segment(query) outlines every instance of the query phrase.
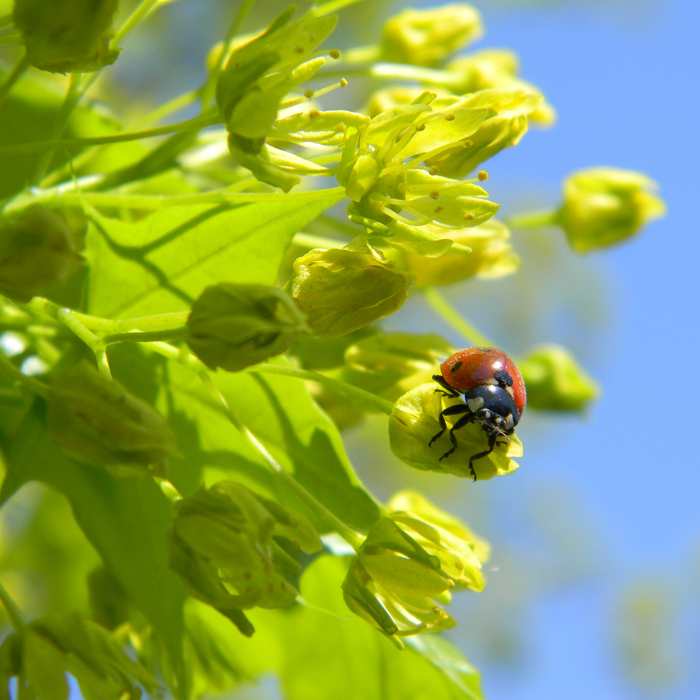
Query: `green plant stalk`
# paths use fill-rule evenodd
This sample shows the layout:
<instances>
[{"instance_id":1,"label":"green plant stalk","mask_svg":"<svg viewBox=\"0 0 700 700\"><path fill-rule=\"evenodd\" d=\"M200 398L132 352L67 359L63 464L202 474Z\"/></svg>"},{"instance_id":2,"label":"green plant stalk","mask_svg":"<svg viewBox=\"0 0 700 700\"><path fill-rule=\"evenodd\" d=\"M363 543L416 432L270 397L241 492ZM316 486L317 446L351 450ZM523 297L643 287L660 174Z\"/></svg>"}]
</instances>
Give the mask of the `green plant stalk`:
<instances>
[{"instance_id":1,"label":"green plant stalk","mask_svg":"<svg viewBox=\"0 0 700 700\"><path fill-rule=\"evenodd\" d=\"M187 321L190 311L182 311L128 319L120 319L116 320L93 316L74 311L71 311L72 316L84 326L94 331L118 333L141 329L174 326L180 326ZM36 297L23 306L24 309L34 313L44 314L59 321L59 313L63 307L45 298Z\"/></svg>"},{"instance_id":2,"label":"green plant stalk","mask_svg":"<svg viewBox=\"0 0 700 700\"><path fill-rule=\"evenodd\" d=\"M17 632L22 632L27 626L27 622L19 607L2 583L0 581L0 600L5 608L10 622L13 628Z\"/></svg>"},{"instance_id":3,"label":"green plant stalk","mask_svg":"<svg viewBox=\"0 0 700 700\"><path fill-rule=\"evenodd\" d=\"M244 0L242 3L231 24L224 39L222 50L215 65L201 91L202 97L202 111L206 110L210 105L213 100L219 75L229 54L232 41L236 36L242 24L257 0Z\"/></svg>"},{"instance_id":4,"label":"green plant stalk","mask_svg":"<svg viewBox=\"0 0 700 700\"><path fill-rule=\"evenodd\" d=\"M81 97L80 84L82 75L74 73L70 75L68 90L62 104L54 126L51 135L55 141L59 141L66 127L72 112ZM54 148L39 150L42 155L30 180L30 186L37 186L42 180L49 165L54 152Z\"/></svg>"},{"instance_id":5,"label":"green plant stalk","mask_svg":"<svg viewBox=\"0 0 700 700\"><path fill-rule=\"evenodd\" d=\"M218 406L233 425L263 458L269 468L283 480L334 530L357 551L363 540L362 536L351 529L321 503L302 486L280 465L255 436L238 418L229 407L225 398L213 382L207 370L198 358L191 354L162 342L153 342L146 345L150 348L171 359L181 362L198 376Z\"/></svg>"},{"instance_id":6,"label":"green plant stalk","mask_svg":"<svg viewBox=\"0 0 700 700\"><path fill-rule=\"evenodd\" d=\"M476 346L487 347L498 347L494 342L482 334L461 316L447 301L442 294L433 287L430 287L423 290L423 296L432 309L437 312L439 316L469 341L475 343Z\"/></svg>"},{"instance_id":7,"label":"green plant stalk","mask_svg":"<svg viewBox=\"0 0 700 700\"><path fill-rule=\"evenodd\" d=\"M253 373L264 373L281 375L319 383L350 398L355 405L362 410L373 413L384 413L391 416L394 404L365 390L344 382L313 371L286 366L266 363L262 363L248 367L246 371Z\"/></svg>"},{"instance_id":8,"label":"green plant stalk","mask_svg":"<svg viewBox=\"0 0 700 700\"><path fill-rule=\"evenodd\" d=\"M506 225L512 228L539 228L547 226L553 226L558 224L558 211L542 210L540 211L526 212L509 218L505 221Z\"/></svg>"},{"instance_id":9,"label":"green plant stalk","mask_svg":"<svg viewBox=\"0 0 700 700\"><path fill-rule=\"evenodd\" d=\"M303 232L299 232L293 236L293 243L296 245L311 249L315 248L332 249L336 249L343 248L348 242L336 239L332 239Z\"/></svg>"},{"instance_id":10,"label":"green plant stalk","mask_svg":"<svg viewBox=\"0 0 700 700\"><path fill-rule=\"evenodd\" d=\"M105 344L101 338L90 331L76 316L70 309L63 308L58 310L58 318L79 338L94 352L96 359L98 369L102 375L109 379L112 378L106 351Z\"/></svg>"},{"instance_id":11,"label":"green plant stalk","mask_svg":"<svg viewBox=\"0 0 700 700\"><path fill-rule=\"evenodd\" d=\"M120 48L120 45L123 40L138 23L143 20L152 9L158 4L158 0L143 0L134 10L117 32L110 42L109 47L112 50Z\"/></svg>"},{"instance_id":12,"label":"green plant stalk","mask_svg":"<svg viewBox=\"0 0 700 700\"><path fill-rule=\"evenodd\" d=\"M186 195L147 195L129 194L121 195L97 193L83 193L66 191L59 187L51 190L22 196L6 207L5 211L17 210L36 202L48 207L81 206L88 203L96 207L118 207L130 209L138 209L155 211L175 206L183 206L199 204L235 204L261 202L312 202L327 198L330 193L337 194L340 199L344 194L344 188L340 187L287 194L278 192L256 193L246 193L230 192L229 188L200 194Z\"/></svg>"},{"instance_id":13,"label":"green plant stalk","mask_svg":"<svg viewBox=\"0 0 700 700\"><path fill-rule=\"evenodd\" d=\"M153 331L140 332L136 331L106 335L102 337L102 342L106 345L127 342L137 342L170 341L184 339L187 335L187 327L183 326L177 328Z\"/></svg>"},{"instance_id":14,"label":"green plant stalk","mask_svg":"<svg viewBox=\"0 0 700 700\"><path fill-rule=\"evenodd\" d=\"M0 147L0 158L11 156L47 152L51 152L57 149L74 149L93 146L126 142L184 131L197 130L220 123L220 117L209 112L196 118L173 124L135 132L127 132L110 136L87 138L65 139L56 139L18 144Z\"/></svg>"}]
</instances>

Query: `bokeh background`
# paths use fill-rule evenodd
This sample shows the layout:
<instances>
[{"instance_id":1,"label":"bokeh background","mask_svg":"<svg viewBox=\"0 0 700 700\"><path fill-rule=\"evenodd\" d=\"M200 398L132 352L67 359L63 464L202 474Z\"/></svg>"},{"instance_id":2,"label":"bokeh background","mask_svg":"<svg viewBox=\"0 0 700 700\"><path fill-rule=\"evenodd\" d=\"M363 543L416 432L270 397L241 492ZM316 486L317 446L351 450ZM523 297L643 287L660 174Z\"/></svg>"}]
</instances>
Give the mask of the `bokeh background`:
<instances>
[{"instance_id":1,"label":"bokeh background","mask_svg":"<svg viewBox=\"0 0 700 700\"><path fill-rule=\"evenodd\" d=\"M487 34L473 48L510 48L520 56L523 77L539 86L560 116L553 130L531 130L520 144L489 161L487 189L505 217L525 210L557 207L562 179L576 169L604 165L641 170L659 183L669 214L620 247L583 257L570 253L557 230L514 231L514 245L524 260L520 274L495 282L472 281L444 289L446 297L476 326L515 356L544 341L567 346L604 389L601 398L584 416L556 416L529 411L518 430L526 450L521 469L508 478L475 484L411 470L391 456L386 439L386 419L380 416L346 432L346 442L357 469L379 497L386 498L398 487L415 487L462 518L494 545L493 567L485 593L456 596L451 611L460 624L451 636L482 672L484 688L490 700L628 700L651 697L661 700L697 700L700 695L700 467L696 458L700 295L697 165L700 155L696 124L700 109L700 2L696 0L472 0L483 16ZM202 82L207 48L219 39L236 6L227 0L179 0L157 14L127 40L124 53L98 86L109 103L138 114ZM370 44L379 37L381 21L407 4L369 0L345 11L348 35L334 38L336 45ZM440 333L456 345L466 344L416 297L385 326L397 330ZM65 503L58 502L37 527L37 541L49 542L36 556L50 561L52 516L66 518L60 548L75 537ZM372 85L359 82L342 94L343 106L360 106ZM260 689L241 691L236 698L276 698L276 684L265 682ZM39 492L27 492L26 510L8 514L15 528ZM258 9L268 20L282 4L259 0ZM70 606L71 589L54 592Z\"/></svg>"}]
</instances>

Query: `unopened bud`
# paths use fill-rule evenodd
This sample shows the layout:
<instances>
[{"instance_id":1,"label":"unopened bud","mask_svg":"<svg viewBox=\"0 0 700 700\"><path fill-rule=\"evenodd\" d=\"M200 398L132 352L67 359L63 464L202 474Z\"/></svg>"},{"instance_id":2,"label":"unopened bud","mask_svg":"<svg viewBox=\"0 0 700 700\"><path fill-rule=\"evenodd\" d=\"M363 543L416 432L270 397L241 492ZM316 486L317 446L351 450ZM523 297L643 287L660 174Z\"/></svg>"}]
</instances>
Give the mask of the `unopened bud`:
<instances>
[{"instance_id":1,"label":"unopened bud","mask_svg":"<svg viewBox=\"0 0 700 700\"><path fill-rule=\"evenodd\" d=\"M48 401L48 429L51 436L66 454L81 463L105 468L117 477L157 475L164 476L166 469L168 456L178 456L174 434L162 416L149 405L132 395L118 383L103 376L87 362L82 361L68 368L51 384Z\"/></svg>"},{"instance_id":2,"label":"unopened bud","mask_svg":"<svg viewBox=\"0 0 700 700\"><path fill-rule=\"evenodd\" d=\"M211 369L221 368L228 371L238 371L286 351L290 346L298 332L306 329L303 317L288 295L282 289L262 285L221 283L215 286L208 287L194 303L187 324L188 331L187 342L191 350Z\"/></svg>"},{"instance_id":3,"label":"unopened bud","mask_svg":"<svg viewBox=\"0 0 700 700\"><path fill-rule=\"evenodd\" d=\"M582 410L599 396L600 390L598 385L579 365L567 350L554 344L534 349L525 359L519 361L519 366L526 384L528 393L528 407L537 409L563 411L575 411Z\"/></svg>"},{"instance_id":4,"label":"unopened bud","mask_svg":"<svg viewBox=\"0 0 700 700\"><path fill-rule=\"evenodd\" d=\"M74 245L69 228L61 218L37 205L25 209L18 219L0 223L0 293L20 302L28 302L36 295L41 295L57 284L61 283L77 270L82 259Z\"/></svg>"},{"instance_id":5,"label":"unopened bud","mask_svg":"<svg viewBox=\"0 0 700 700\"><path fill-rule=\"evenodd\" d=\"M367 325L396 311L403 305L414 282L413 276L399 271L388 261L379 260L370 254L338 249L326 250L316 249L297 259L294 264L294 273L290 283L291 294L299 309L305 314L312 333L319 336L333 336L342 335Z\"/></svg>"},{"instance_id":6,"label":"unopened bud","mask_svg":"<svg viewBox=\"0 0 700 700\"><path fill-rule=\"evenodd\" d=\"M119 51L109 49L109 41L114 35L112 21L117 8L118 0L15 0L14 21L17 28L22 32L28 58L31 64L40 69L56 73L89 72L96 71L116 60Z\"/></svg>"},{"instance_id":7,"label":"unopened bud","mask_svg":"<svg viewBox=\"0 0 700 700\"><path fill-rule=\"evenodd\" d=\"M274 541L273 537L283 537L306 553L314 553L322 547L318 536L304 516L259 496L236 482L222 481L208 489L203 487L175 504L176 514L170 534L170 566L181 578L191 595L216 608L234 622L244 634L250 636L254 630L241 610L256 607L271 608L286 607L294 602L298 594L288 577L298 576L301 570L299 564Z\"/></svg>"},{"instance_id":8,"label":"unopened bud","mask_svg":"<svg viewBox=\"0 0 700 700\"><path fill-rule=\"evenodd\" d=\"M479 13L469 5L460 3L427 10L406 10L388 20L383 27L381 44L382 58L387 61L424 66L436 66L446 57L473 42L482 35L483 29Z\"/></svg>"},{"instance_id":9,"label":"unopened bud","mask_svg":"<svg viewBox=\"0 0 700 700\"><path fill-rule=\"evenodd\" d=\"M611 245L636 234L651 220L662 217L666 210L663 200L650 192L656 187L654 182L641 173L613 168L595 168L579 171L568 177L564 184L564 200L557 219L565 233L570 247L575 251L581 253Z\"/></svg>"}]
</instances>

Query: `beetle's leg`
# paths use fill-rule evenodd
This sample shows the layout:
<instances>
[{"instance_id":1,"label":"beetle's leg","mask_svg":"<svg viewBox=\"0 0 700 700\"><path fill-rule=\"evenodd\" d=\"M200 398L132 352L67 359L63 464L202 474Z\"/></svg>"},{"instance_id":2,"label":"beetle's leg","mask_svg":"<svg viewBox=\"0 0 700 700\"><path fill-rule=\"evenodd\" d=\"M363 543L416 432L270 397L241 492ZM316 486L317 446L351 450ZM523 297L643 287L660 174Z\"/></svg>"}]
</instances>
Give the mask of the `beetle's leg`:
<instances>
[{"instance_id":1,"label":"beetle's leg","mask_svg":"<svg viewBox=\"0 0 700 700\"><path fill-rule=\"evenodd\" d=\"M439 460L440 461L448 457L455 451L458 446L457 440L454 432L468 424L475 422L475 414L465 405L463 407L467 410L459 411L453 411L452 414L464 413L468 414L461 417L452 427L449 433L451 442L453 446L449 451L442 455ZM445 409L446 413L449 409Z\"/></svg>"},{"instance_id":2,"label":"beetle's leg","mask_svg":"<svg viewBox=\"0 0 700 700\"><path fill-rule=\"evenodd\" d=\"M432 438L428 444L428 447L443 434L447 428L444 416L458 415L464 413L468 413L473 415L466 404L460 403L446 408L440 413L438 418L441 428L441 430ZM459 423L463 419L460 419Z\"/></svg>"},{"instance_id":3,"label":"beetle's leg","mask_svg":"<svg viewBox=\"0 0 700 700\"><path fill-rule=\"evenodd\" d=\"M473 467L473 462L476 460L487 456L493 452L495 447L497 443L498 433L494 432L493 434L489 435L488 443L490 448L487 450L472 456L469 463L470 470L474 481L478 480L477 479L476 473Z\"/></svg>"}]
</instances>

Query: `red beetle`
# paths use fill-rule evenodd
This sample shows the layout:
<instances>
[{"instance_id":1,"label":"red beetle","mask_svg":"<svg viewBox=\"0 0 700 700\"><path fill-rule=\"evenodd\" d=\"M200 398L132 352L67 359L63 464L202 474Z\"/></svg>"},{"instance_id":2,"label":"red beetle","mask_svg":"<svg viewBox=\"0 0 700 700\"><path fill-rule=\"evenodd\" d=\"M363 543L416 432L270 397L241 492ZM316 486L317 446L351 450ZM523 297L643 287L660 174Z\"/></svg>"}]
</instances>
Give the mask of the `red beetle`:
<instances>
[{"instance_id":1,"label":"red beetle","mask_svg":"<svg viewBox=\"0 0 700 700\"><path fill-rule=\"evenodd\" d=\"M479 423L487 434L489 449L471 457L469 465L472 476L476 480L473 462L490 454L499 443L498 436L510 436L520 420L526 404L526 390L521 374L512 360L503 352L495 348L477 347L460 350L448 358L441 366L441 375L433 375L433 379L443 388L438 390L445 395L454 398L462 396L464 402L447 407L439 415L441 430L430 441L429 446L447 430L445 416L462 415L449 430L452 448L439 459L448 458L457 448L457 440L453 432L471 423Z\"/></svg>"}]
</instances>

